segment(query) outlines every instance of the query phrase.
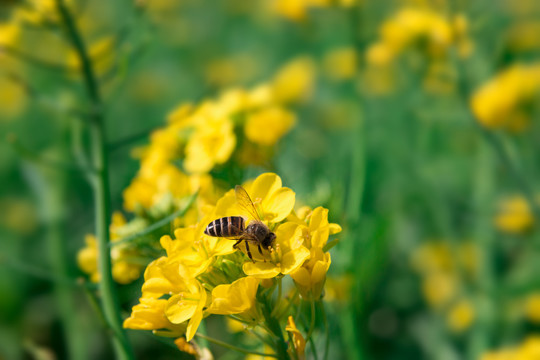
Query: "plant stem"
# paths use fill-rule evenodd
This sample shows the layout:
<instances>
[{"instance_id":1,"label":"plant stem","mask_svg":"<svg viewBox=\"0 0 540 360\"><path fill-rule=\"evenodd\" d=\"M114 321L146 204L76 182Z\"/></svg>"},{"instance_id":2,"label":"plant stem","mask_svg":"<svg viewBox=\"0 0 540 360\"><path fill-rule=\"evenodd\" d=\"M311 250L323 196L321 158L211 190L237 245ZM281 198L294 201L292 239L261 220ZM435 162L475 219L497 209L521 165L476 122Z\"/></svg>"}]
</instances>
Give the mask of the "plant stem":
<instances>
[{"instance_id":1,"label":"plant stem","mask_svg":"<svg viewBox=\"0 0 540 360\"><path fill-rule=\"evenodd\" d=\"M175 219L184 215L188 211L198 195L198 191L191 195L186 204L183 208L178 210L170 215L152 224L140 231L131 235L125 237L120 240L110 243L109 244L111 247L130 242L134 240L150 233L156 230L169 223Z\"/></svg>"},{"instance_id":2,"label":"plant stem","mask_svg":"<svg viewBox=\"0 0 540 360\"><path fill-rule=\"evenodd\" d=\"M287 350L288 346L284 338L282 330L278 319L271 315L271 299L265 297L262 302L262 312L265 319L266 326L271 333L276 339L276 346L275 350L279 359L291 359Z\"/></svg>"},{"instance_id":3,"label":"plant stem","mask_svg":"<svg viewBox=\"0 0 540 360\"><path fill-rule=\"evenodd\" d=\"M310 340L312 336L313 332L315 328L316 313L315 308L315 303L313 299L310 300L311 317L310 322L310 326L308 332L306 336L306 340Z\"/></svg>"},{"instance_id":4,"label":"plant stem","mask_svg":"<svg viewBox=\"0 0 540 360\"><path fill-rule=\"evenodd\" d=\"M125 332L122 327L116 290L112 277L110 251L109 246L110 194L108 174L108 160L106 151L107 147L105 134L103 108L96 78L91 61L82 37L72 15L63 0L56 0L57 9L64 24L65 28L79 59L87 92L90 102L90 131L92 158L93 166L96 172L92 177L93 181L95 204L96 228L98 255L98 269L100 276L99 289L104 316L112 331L112 341L117 358L122 360L133 359L134 355Z\"/></svg>"},{"instance_id":5,"label":"plant stem","mask_svg":"<svg viewBox=\"0 0 540 360\"><path fill-rule=\"evenodd\" d=\"M276 355L252 351L238 347L232 345L222 341L197 333L195 336L202 339L215 344L232 350L246 354L251 354L266 357L281 358Z\"/></svg>"},{"instance_id":6,"label":"plant stem","mask_svg":"<svg viewBox=\"0 0 540 360\"><path fill-rule=\"evenodd\" d=\"M323 360L327 360L328 359L329 345L329 329L328 320L326 316L325 306L323 301L320 301L321 309L322 316L325 330L325 340L324 351Z\"/></svg>"}]
</instances>

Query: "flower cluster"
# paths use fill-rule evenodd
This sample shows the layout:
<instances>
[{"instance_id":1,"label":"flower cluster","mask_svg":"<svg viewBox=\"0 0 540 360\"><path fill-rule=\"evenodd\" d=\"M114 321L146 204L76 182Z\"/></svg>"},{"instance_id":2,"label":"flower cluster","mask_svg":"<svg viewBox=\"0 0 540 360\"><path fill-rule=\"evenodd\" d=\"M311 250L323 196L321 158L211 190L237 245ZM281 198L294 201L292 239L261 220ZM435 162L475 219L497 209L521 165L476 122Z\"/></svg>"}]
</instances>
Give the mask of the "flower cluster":
<instances>
[{"instance_id":1,"label":"flower cluster","mask_svg":"<svg viewBox=\"0 0 540 360\"><path fill-rule=\"evenodd\" d=\"M182 217L175 220L177 226L190 226L197 222L206 207L215 205L224 190L215 183L214 176L232 171L238 172L250 165L264 165L270 161L275 147L279 140L290 131L296 122L296 115L287 108L288 104L303 100L313 87L314 67L310 59L301 57L285 65L270 82L259 85L250 90L238 88L226 91L216 99L206 100L197 105L181 104L168 115L167 125L152 132L149 145L139 150L140 166L138 173L123 193L125 211L134 213L135 217L129 222L115 223L111 226L112 240L117 239L116 233L126 236L134 234L150 224L184 207L188 198L197 191L196 204ZM114 276L119 283L130 282L138 278L141 260L149 257L137 256L139 243L126 243L118 246L113 245L112 254L113 270L120 267L129 270L129 275ZM79 267L94 280L98 279L96 262L97 256L94 237L89 236L79 255ZM154 244L168 229L164 228L153 234Z\"/></svg>"},{"instance_id":2,"label":"flower cluster","mask_svg":"<svg viewBox=\"0 0 540 360\"><path fill-rule=\"evenodd\" d=\"M422 278L422 290L425 300L434 310L446 313L447 327L456 332L461 332L469 328L473 322L475 317L474 307L469 299L461 294L461 282L465 280L463 274L473 279L477 272L478 249L471 243L464 243L453 249L445 242L429 242L424 244L415 251L412 258L412 265Z\"/></svg>"},{"instance_id":3,"label":"flower cluster","mask_svg":"<svg viewBox=\"0 0 540 360\"><path fill-rule=\"evenodd\" d=\"M349 7L353 6L359 1L355 0L270 0L271 5L274 12L282 16L295 21L300 21L305 20L310 9L317 8L334 6Z\"/></svg>"},{"instance_id":4,"label":"flower cluster","mask_svg":"<svg viewBox=\"0 0 540 360\"><path fill-rule=\"evenodd\" d=\"M461 15L452 20L446 18L437 12L427 9L405 8L400 11L382 25L380 32L380 40L368 48L367 57L368 64L375 67L387 67L409 48L418 47L433 59L444 58L451 46L457 46L460 53L464 56L468 55L472 46L470 41L466 35L467 27L466 19Z\"/></svg>"},{"instance_id":5,"label":"flower cluster","mask_svg":"<svg viewBox=\"0 0 540 360\"><path fill-rule=\"evenodd\" d=\"M540 337L537 335L533 335L524 340L519 346L511 347L495 351L489 352L485 354L481 357L481 360L523 360L534 359L538 358L538 354L540 353Z\"/></svg>"},{"instance_id":6,"label":"flower cluster","mask_svg":"<svg viewBox=\"0 0 540 360\"><path fill-rule=\"evenodd\" d=\"M540 64L516 64L503 71L494 78L478 89L472 97L471 104L473 112L479 122L485 127L495 129L505 129L516 132L522 131L527 125L530 120L531 112L538 100L540 93Z\"/></svg>"},{"instance_id":7,"label":"flower cluster","mask_svg":"<svg viewBox=\"0 0 540 360\"><path fill-rule=\"evenodd\" d=\"M243 216L249 219L248 212L237 202L234 190L228 191L212 206L207 206L196 224L175 229L173 237L166 235L161 238L161 245L167 254L150 263L143 274L145 279L139 304L134 306L130 317L123 322L126 329L153 330L156 334L177 337L185 336L188 341L193 338L202 319L212 314L230 315L252 328L266 322L271 315L284 323L292 311L289 303L298 297L278 298L270 314L267 307L272 300L273 290L278 287L281 296L282 280L289 274L296 290L304 299L315 301L321 298L327 271L331 261L330 255L325 247L330 235L341 231L340 225L328 223L328 210L321 207L313 209L305 208L297 213L293 209L295 205L295 192L283 186L280 177L272 173L265 173L243 185L252 200L261 220L277 237L269 249L260 248L252 242L242 241L236 249L233 242L228 239L206 235L204 231L207 225L215 219L230 216ZM289 320L287 331L291 332L298 350L303 346L294 323Z\"/></svg>"}]
</instances>

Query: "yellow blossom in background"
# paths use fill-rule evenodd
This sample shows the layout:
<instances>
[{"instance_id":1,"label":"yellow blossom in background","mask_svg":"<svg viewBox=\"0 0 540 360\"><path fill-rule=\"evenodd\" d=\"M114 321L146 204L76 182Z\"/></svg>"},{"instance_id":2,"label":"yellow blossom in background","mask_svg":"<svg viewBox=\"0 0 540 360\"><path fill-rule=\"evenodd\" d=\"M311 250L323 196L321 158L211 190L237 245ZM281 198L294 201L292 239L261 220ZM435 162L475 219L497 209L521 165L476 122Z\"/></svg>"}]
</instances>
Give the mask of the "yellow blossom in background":
<instances>
[{"instance_id":1,"label":"yellow blossom in background","mask_svg":"<svg viewBox=\"0 0 540 360\"><path fill-rule=\"evenodd\" d=\"M118 245L111 248L112 274L115 281L121 284L128 284L139 278L142 269L141 265L130 261L130 256L137 257L137 252L123 245ZM90 276L91 282L98 282L100 277L99 275L97 262L98 256L96 236L88 234L85 239L86 246L78 251L77 257L78 265L81 270ZM126 224L126 220L120 212L115 212L112 217L112 221L110 226L111 242L119 241L123 238L122 227Z\"/></svg>"},{"instance_id":2,"label":"yellow blossom in background","mask_svg":"<svg viewBox=\"0 0 540 360\"><path fill-rule=\"evenodd\" d=\"M20 24L14 21L0 24L0 51L3 45L4 46L12 47L17 44L20 35L21 29ZM0 58L2 55L0 52Z\"/></svg>"},{"instance_id":3,"label":"yellow blossom in background","mask_svg":"<svg viewBox=\"0 0 540 360\"><path fill-rule=\"evenodd\" d=\"M458 289L458 283L456 278L454 275L447 273L431 273L425 277L422 283L422 290L425 298L429 305L438 308L448 303L455 295Z\"/></svg>"},{"instance_id":4,"label":"yellow blossom in background","mask_svg":"<svg viewBox=\"0 0 540 360\"><path fill-rule=\"evenodd\" d=\"M540 358L540 335L531 335L523 341L520 345L486 353L481 358L481 360L535 360Z\"/></svg>"},{"instance_id":5,"label":"yellow blossom in background","mask_svg":"<svg viewBox=\"0 0 540 360\"><path fill-rule=\"evenodd\" d=\"M118 51L116 41L113 37L106 37L92 43L92 44L89 48L89 55L92 61L93 66L96 72L101 76L107 73L115 64L115 55ZM81 65L80 60L76 52L73 50L67 54L67 66L72 69L76 69L80 72Z\"/></svg>"},{"instance_id":6,"label":"yellow blossom in background","mask_svg":"<svg viewBox=\"0 0 540 360\"><path fill-rule=\"evenodd\" d=\"M292 128L295 123L296 119L294 114L280 107L269 107L254 112L249 115L248 116L245 127L245 136L251 141L258 144L266 146L272 146L284 135Z\"/></svg>"},{"instance_id":7,"label":"yellow blossom in background","mask_svg":"<svg viewBox=\"0 0 540 360\"><path fill-rule=\"evenodd\" d=\"M313 90L315 78L315 65L313 60L308 57L299 57L285 65L275 76L272 84L274 95L278 102L288 103L306 100L311 94Z\"/></svg>"},{"instance_id":8,"label":"yellow blossom in background","mask_svg":"<svg viewBox=\"0 0 540 360\"><path fill-rule=\"evenodd\" d=\"M455 304L451 307L447 315L447 322L448 326L452 331L457 332L462 332L470 327L474 319L475 314L474 309L472 305L469 301L465 300L460 300Z\"/></svg>"},{"instance_id":9,"label":"yellow blossom in background","mask_svg":"<svg viewBox=\"0 0 540 360\"><path fill-rule=\"evenodd\" d=\"M0 74L0 116L1 122L10 120L22 113L27 103L27 92L23 85L14 80Z\"/></svg>"},{"instance_id":10,"label":"yellow blossom in background","mask_svg":"<svg viewBox=\"0 0 540 360\"><path fill-rule=\"evenodd\" d=\"M80 269L84 272L91 275L91 282L99 282L99 276L97 266L97 258L98 256L96 239L94 235L87 234L85 240L86 246L80 250L77 255L77 262Z\"/></svg>"},{"instance_id":11,"label":"yellow blossom in background","mask_svg":"<svg viewBox=\"0 0 540 360\"><path fill-rule=\"evenodd\" d=\"M324 55L323 62L323 70L328 77L334 80L347 80L352 78L356 75L358 67L358 58L356 50L351 47L343 47L330 50Z\"/></svg>"},{"instance_id":12,"label":"yellow blossom in background","mask_svg":"<svg viewBox=\"0 0 540 360\"><path fill-rule=\"evenodd\" d=\"M191 173L205 173L212 169L214 165L223 163L229 159L236 144L236 138L233 129L232 123L225 117L220 119L210 119L197 127L194 134L190 138L186 146L186 157L184 166L187 171Z\"/></svg>"},{"instance_id":13,"label":"yellow blossom in background","mask_svg":"<svg viewBox=\"0 0 540 360\"><path fill-rule=\"evenodd\" d=\"M417 271L424 274L428 274L437 271L449 271L453 269L454 265L453 263L454 259L450 251L449 245L446 243L437 241L439 242L428 242L423 244L414 251L412 258L412 265L415 269Z\"/></svg>"},{"instance_id":14,"label":"yellow blossom in background","mask_svg":"<svg viewBox=\"0 0 540 360\"><path fill-rule=\"evenodd\" d=\"M517 132L522 131L527 125L530 119L530 115L525 109L528 105L532 105L538 100L540 93L540 64L515 64L503 71L478 89L474 94L471 100L471 106L474 114L479 122L485 127L495 129L499 128L506 129Z\"/></svg>"},{"instance_id":15,"label":"yellow blossom in background","mask_svg":"<svg viewBox=\"0 0 540 360\"><path fill-rule=\"evenodd\" d=\"M286 328L286 330L290 335L292 339L294 346L294 351L295 349L297 359L305 359L305 349L306 341L301 332L297 329L296 325L292 316L289 316Z\"/></svg>"},{"instance_id":16,"label":"yellow blossom in background","mask_svg":"<svg viewBox=\"0 0 540 360\"><path fill-rule=\"evenodd\" d=\"M513 234L520 234L530 229L534 224L534 218L532 214L527 200L520 196L514 196L502 200L499 205L499 210L494 220L495 226L502 231Z\"/></svg>"},{"instance_id":17,"label":"yellow blossom in background","mask_svg":"<svg viewBox=\"0 0 540 360\"><path fill-rule=\"evenodd\" d=\"M540 323L540 292L534 292L536 293L529 294L526 299L525 302L525 314L526 316L531 322L536 323Z\"/></svg>"},{"instance_id":18,"label":"yellow blossom in background","mask_svg":"<svg viewBox=\"0 0 540 360\"><path fill-rule=\"evenodd\" d=\"M431 58L441 58L446 56L450 46L456 45L461 56L468 56L472 50L472 44L467 35L467 21L463 15L459 15L452 19L447 18L443 15L426 8L404 8L383 23L380 28L379 40L370 46L367 51L366 58L369 65L376 67L387 67L401 54L410 48L415 47L424 52Z\"/></svg>"}]
</instances>

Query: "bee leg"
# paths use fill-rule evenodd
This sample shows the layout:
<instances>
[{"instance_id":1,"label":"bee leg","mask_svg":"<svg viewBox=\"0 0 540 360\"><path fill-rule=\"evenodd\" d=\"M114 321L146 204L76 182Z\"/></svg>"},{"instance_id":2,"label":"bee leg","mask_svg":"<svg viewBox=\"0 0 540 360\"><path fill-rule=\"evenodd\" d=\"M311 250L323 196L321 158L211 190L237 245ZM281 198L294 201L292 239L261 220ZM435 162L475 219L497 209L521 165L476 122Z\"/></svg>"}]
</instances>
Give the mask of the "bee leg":
<instances>
[{"instance_id":1,"label":"bee leg","mask_svg":"<svg viewBox=\"0 0 540 360\"><path fill-rule=\"evenodd\" d=\"M263 254L262 249L260 244L256 245L258 246L258 250L261 255L261 257L262 255L265 263L266 261L266 259Z\"/></svg>"},{"instance_id":2,"label":"bee leg","mask_svg":"<svg viewBox=\"0 0 540 360\"><path fill-rule=\"evenodd\" d=\"M234 249L238 249L238 245L243 241L241 240L237 240L233 246Z\"/></svg>"},{"instance_id":3,"label":"bee leg","mask_svg":"<svg viewBox=\"0 0 540 360\"><path fill-rule=\"evenodd\" d=\"M248 257L252 260L253 264L255 262L252 256L248 243L248 241L246 241L245 244Z\"/></svg>"}]
</instances>

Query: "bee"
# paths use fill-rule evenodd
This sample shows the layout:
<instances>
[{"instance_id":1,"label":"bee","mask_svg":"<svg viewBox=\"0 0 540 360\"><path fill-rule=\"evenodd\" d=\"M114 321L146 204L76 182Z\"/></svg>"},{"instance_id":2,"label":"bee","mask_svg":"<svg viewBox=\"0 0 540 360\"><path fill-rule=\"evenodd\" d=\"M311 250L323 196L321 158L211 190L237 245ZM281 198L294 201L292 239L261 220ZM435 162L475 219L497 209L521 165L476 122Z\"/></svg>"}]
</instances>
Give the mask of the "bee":
<instances>
[{"instance_id":1,"label":"bee","mask_svg":"<svg viewBox=\"0 0 540 360\"><path fill-rule=\"evenodd\" d=\"M236 202L250 214L253 219L246 228L246 220L241 216L232 216L220 218L213 221L209 224L204 231L205 234L214 237L221 237L237 241L233 246L236 250L241 242L245 242L246 251L249 258L254 262L249 244L257 246L259 253L263 255L262 248L270 250L274 242L276 235L262 222L254 205L246 190L238 184L235 188Z\"/></svg>"}]
</instances>

